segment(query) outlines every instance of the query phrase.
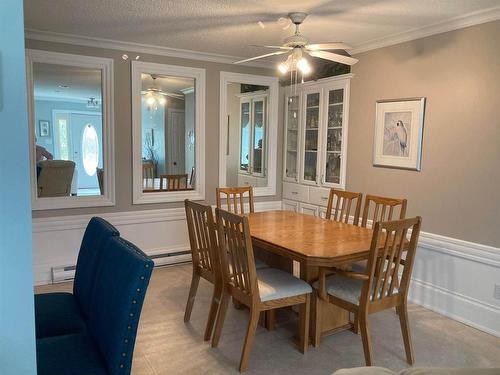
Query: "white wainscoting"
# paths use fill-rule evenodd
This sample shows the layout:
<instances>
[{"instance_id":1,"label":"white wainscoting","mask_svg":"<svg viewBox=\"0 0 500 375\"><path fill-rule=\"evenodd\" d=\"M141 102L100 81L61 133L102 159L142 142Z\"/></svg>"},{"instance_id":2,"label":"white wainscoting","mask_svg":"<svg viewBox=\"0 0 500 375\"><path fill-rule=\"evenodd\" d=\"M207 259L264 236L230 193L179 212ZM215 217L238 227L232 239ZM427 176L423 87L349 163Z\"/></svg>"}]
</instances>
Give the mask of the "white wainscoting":
<instances>
[{"instance_id":1,"label":"white wainscoting","mask_svg":"<svg viewBox=\"0 0 500 375\"><path fill-rule=\"evenodd\" d=\"M496 336L500 338L500 300L494 298L495 283L500 285L500 249L488 246L429 233L421 232L420 239L413 274L409 298L413 302L456 320Z\"/></svg>"},{"instance_id":2,"label":"white wainscoting","mask_svg":"<svg viewBox=\"0 0 500 375\"><path fill-rule=\"evenodd\" d=\"M177 208L173 209L147 210L103 214L99 215L117 227L122 237L132 242L149 255L155 255L163 253L172 253L189 250L189 243L184 208ZM82 237L87 224L93 215L74 215L70 216L33 219L33 268L35 285L51 283L51 273L52 267L75 265ZM272 201L270 202L255 202L256 211L277 210L281 209L281 201Z\"/></svg>"}]
</instances>

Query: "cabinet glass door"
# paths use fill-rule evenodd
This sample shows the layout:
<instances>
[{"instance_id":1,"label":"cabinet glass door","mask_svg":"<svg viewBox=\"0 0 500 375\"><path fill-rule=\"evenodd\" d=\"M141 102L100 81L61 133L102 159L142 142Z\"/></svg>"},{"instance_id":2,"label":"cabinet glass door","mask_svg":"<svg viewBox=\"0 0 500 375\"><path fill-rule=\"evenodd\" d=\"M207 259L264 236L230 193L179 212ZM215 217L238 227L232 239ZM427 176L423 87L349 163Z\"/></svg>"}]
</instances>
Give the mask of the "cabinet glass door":
<instances>
[{"instance_id":1,"label":"cabinet glass door","mask_svg":"<svg viewBox=\"0 0 500 375\"><path fill-rule=\"evenodd\" d=\"M249 172L250 154L250 139L251 135L250 102L243 102L240 109L241 113L240 126L240 146L240 171Z\"/></svg>"},{"instance_id":2,"label":"cabinet glass door","mask_svg":"<svg viewBox=\"0 0 500 375\"><path fill-rule=\"evenodd\" d=\"M286 108L286 162L285 177L296 181L298 177L298 148L299 114L299 96L291 96L287 97Z\"/></svg>"},{"instance_id":3,"label":"cabinet glass door","mask_svg":"<svg viewBox=\"0 0 500 375\"><path fill-rule=\"evenodd\" d=\"M317 93L310 93L305 95L305 125L304 148L304 160L303 179L306 181L316 182L317 178L318 145L319 135L320 93L316 92Z\"/></svg>"},{"instance_id":4,"label":"cabinet glass door","mask_svg":"<svg viewBox=\"0 0 500 375\"><path fill-rule=\"evenodd\" d=\"M257 99L253 101L253 121L254 125L253 129L252 142L253 153L252 158L252 166L251 173L256 174L262 175L264 172L264 167L263 162L265 154L265 135L266 131L265 116L265 103L264 99Z\"/></svg>"},{"instance_id":5,"label":"cabinet glass door","mask_svg":"<svg viewBox=\"0 0 500 375\"><path fill-rule=\"evenodd\" d=\"M326 157L324 181L326 183L340 184L341 166L342 136L343 127L344 93L344 89L336 89L328 92L327 124L326 145Z\"/></svg>"}]
</instances>

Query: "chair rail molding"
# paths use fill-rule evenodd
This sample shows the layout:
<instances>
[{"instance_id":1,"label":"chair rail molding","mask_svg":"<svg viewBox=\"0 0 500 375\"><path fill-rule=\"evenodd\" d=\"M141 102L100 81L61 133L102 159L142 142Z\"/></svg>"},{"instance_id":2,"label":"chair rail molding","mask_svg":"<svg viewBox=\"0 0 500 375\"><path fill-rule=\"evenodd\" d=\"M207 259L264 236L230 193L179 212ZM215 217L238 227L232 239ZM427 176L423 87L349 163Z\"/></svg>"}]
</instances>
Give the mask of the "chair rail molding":
<instances>
[{"instance_id":1,"label":"chair rail molding","mask_svg":"<svg viewBox=\"0 0 500 375\"><path fill-rule=\"evenodd\" d=\"M161 209L106 213L97 215L107 220L118 228L122 236L137 245L150 256L161 254L185 251L190 249L184 208ZM70 266L75 265L82 237L86 227L91 217L96 215L87 214L33 219L33 268L35 285L51 283L51 271L53 267ZM262 202L255 202L256 211L277 210L281 209L281 201L266 201Z\"/></svg>"},{"instance_id":2,"label":"chair rail molding","mask_svg":"<svg viewBox=\"0 0 500 375\"><path fill-rule=\"evenodd\" d=\"M220 72L219 133L219 186L226 186L226 155L227 133L227 85L230 83L240 83L263 86L269 86L268 115L268 150L272 150L277 148L278 121L279 101L279 78L274 76L254 75L222 71ZM264 187L254 187L254 196L269 196L276 195L277 152L267 152L267 176L268 184Z\"/></svg>"}]
</instances>

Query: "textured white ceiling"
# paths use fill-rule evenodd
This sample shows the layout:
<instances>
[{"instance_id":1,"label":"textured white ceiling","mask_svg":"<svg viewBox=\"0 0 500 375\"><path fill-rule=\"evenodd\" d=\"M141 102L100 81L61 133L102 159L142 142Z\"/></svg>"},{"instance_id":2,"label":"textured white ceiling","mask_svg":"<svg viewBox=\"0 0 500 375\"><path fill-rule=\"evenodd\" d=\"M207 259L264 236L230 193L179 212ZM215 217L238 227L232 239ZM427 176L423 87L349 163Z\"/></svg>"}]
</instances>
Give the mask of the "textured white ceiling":
<instances>
[{"instance_id":1,"label":"textured white ceiling","mask_svg":"<svg viewBox=\"0 0 500 375\"><path fill-rule=\"evenodd\" d=\"M92 69L41 63L33 63L34 92L35 99L46 98L57 99L61 100L63 99L70 100L85 101L92 97L101 100L101 71Z\"/></svg>"},{"instance_id":2,"label":"textured white ceiling","mask_svg":"<svg viewBox=\"0 0 500 375\"><path fill-rule=\"evenodd\" d=\"M83 1L62 0L24 0L26 28L147 44L235 56L249 57L267 51L257 47L249 47L249 44L276 44L292 32L292 28L283 31L275 20L291 11L305 11L311 14L302 27L302 31L312 42L344 41L356 46L394 34L446 21L456 17L498 6L500 0L337 0L333 1L311 0L290 0L286 1L264 0L92 0ZM264 21L265 29L258 26L257 21Z\"/></svg>"}]
</instances>

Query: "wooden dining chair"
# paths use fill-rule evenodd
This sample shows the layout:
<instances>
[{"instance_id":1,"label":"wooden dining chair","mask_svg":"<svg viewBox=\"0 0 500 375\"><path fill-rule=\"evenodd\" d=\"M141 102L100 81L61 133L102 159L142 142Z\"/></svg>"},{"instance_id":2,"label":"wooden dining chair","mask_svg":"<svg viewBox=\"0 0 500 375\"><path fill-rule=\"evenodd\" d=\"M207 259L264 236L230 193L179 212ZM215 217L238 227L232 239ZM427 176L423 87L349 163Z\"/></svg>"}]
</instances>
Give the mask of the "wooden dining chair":
<instances>
[{"instance_id":1,"label":"wooden dining chair","mask_svg":"<svg viewBox=\"0 0 500 375\"><path fill-rule=\"evenodd\" d=\"M247 187L218 187L216 190L216 202L219 209L223 209L223 204L225 204L225 209L230 212L237 214L243 214L246 212L244 203L245 199L245 193L248 197L249 212L254 213L253 187L249 186Z\"/></svg>"},{"instance_id":2,"label":"wooden dining chair","mask_svg":"<svg viewBox=\"0 0 500 375\"><path fill-rule=\"evenodd\" d=\"M204 335L205 342L210 340L222 293L222 275L218 258L217 247L216 229L211 206L193 202L186 199L185 206L189 237L191 249L193 270L191 285L185 311L184 321L189 322L199 282L200 277L215 285Z\"/></svg>"},{"instance_id":3,"label":"wooden dining chair","mask_svg":"<svg viewBox=\"0 0 500 375\"><path fill-rule=\"evenodd\" d=\"M331 220L348 223L351 215L351 209L354 208L353 223L354 225L358 225L362 200L362 193L358 193L339 190L331 188L329 196L326 214L325 218ZM335 208L333 206L335 200Z\"/></svg>"},{"instance_id":4,"label":"wooden dining chair","mask_svg":"<svg viewBox=\"0 0 500 375\"><path fill-rule=\"evenodd\" d=\"M368 220L371 219L373 225L379 221L388 221L393 220L394 211L399 207L399 219L405 219L407 204L407 199L400 199L376 196L372 195L366 195L361 224L361 227L367 227ZM372 202L374 206L371 211Z\"/></svg>"},{"instance_id":5,"label":"wooden dining chair","mask_svg":"<svg viewBox=\"0 0 500 375\"><path fill-rule=\"evenodd\" d=\"M186 189L187 187L187 180L188 174L161 174L160 177L160 190L165 190L172 191ZM164 183L165 180L165 185Z\"/></svg>"},{"instance_id":6,"label":"wooden dining chair","mask_svg":"<svg viewBox=\"0 0 500 375\"><path fill-rule=\"evenodd\" d=\"M254 339L259 318L260 312L278 308L296 305L300 305L300 349L302 353L306 352L309 340L309 311L310 297L312 290L310 285L288 273L277 269L271 268L256 269L248 220L245 216L237 215L217 208L216 212L219 243L219 257L221 262L223 278L223 293L212 341L212 347L217 347L221 335L229 300L231 296L249 308L250 312L250 317L239 366L240 373L248 368L249 357Z\"/></svg>"},{"instance_id":7,"label":"wooden dining chair","mask_svg":"<svg viewBox=\"0 0 500 375\"><path fill-rule=\"evenodd\" d=\"M329 268L319 268L319 279L313 285L321 299L338 306L353 313L355 317L353 329L359 324L362 340L366 365L371 366L373 362L369 332L368 315L380 311L395 307L398 311L407 360L409 364L414 364L414 357L409 326L407 306L407 299L410 281L421 225L421 216L410 219L375 223L366 272L353 272L333 269L334 274L327 277L327 273L333 270ZM316 332L315 344L319 344L320 334ZM407 240L407 233L411 229L411 238L408 245ZM406 257L402 256L406 250ZM321 310L316 308L317 313ZM321 319L321 315L316 317Z\"/></svg>"},{"instance_id":8,"label":"wooden dining chair","mask_svg":"<svg viewBox=\"0 0 500 375\"><path fill-rule=\"evenodd\" d=\"M143 162L142 167L143 184L143 188L147 190L154 190L155 186L154 184L155 170L154 164L151 162Z\"/></svg>"}]
</instances>

